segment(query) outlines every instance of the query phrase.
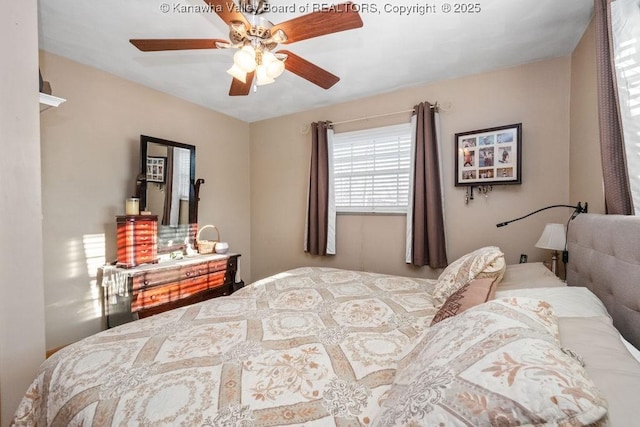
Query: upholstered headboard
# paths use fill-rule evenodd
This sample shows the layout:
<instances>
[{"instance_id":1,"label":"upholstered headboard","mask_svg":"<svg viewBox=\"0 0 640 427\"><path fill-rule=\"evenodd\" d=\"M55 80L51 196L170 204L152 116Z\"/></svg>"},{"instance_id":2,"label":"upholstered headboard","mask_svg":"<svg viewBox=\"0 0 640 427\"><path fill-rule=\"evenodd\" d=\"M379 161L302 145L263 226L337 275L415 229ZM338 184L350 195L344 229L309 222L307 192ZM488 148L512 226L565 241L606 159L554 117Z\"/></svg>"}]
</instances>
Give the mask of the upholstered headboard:
<instances>
[{"instance_id":1,"label":"upholstered headboard","mask_svg":"<svg viewBox=\"0 0 640 427\"><path fill-rule=\"evenodd\" d=\"M585 286L601 299L613 319L614 325L631 344L640 349L640 217L615 215L579 214L568 226L568 243L569 259L567 267L567 283L571 286Z\"/></svg>"}]
</instances>

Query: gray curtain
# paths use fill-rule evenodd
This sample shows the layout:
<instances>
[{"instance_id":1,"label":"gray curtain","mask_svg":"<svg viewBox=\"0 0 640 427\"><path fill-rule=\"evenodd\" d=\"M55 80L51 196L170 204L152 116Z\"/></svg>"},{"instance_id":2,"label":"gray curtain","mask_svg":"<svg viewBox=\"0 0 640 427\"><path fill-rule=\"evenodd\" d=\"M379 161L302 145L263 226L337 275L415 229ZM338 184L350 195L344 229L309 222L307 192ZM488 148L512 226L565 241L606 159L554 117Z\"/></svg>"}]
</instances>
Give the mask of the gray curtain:
<instances>
[{"instance_id":1,"label":"gray curtain","mask_svg":"<svg viewBox=\"0 0 640 427\"><path fill-rule=\"evenodd\" d=\"M610 3L615 0L594 0L595 11L596 41L598 92L598 103L600 138L606 210L608 214L616 214L629 215L633 214L633 207L625 155L625 150L619 108L617 85L615 80L614 61L611 40L611 24Z\"/></svg>"},{"instance_id":2,"label":"gray curtain","mask_svg":"<svg viewBox=\"0 0 640 427\"><path fill-rule=\"evenodd\" d=\"M304 251L312 255L328 255L327 247L329 226L329 160L328 133L331 122L315 122L311 124L312 145L308 199Z\"/></svg>"},{"instance_id":3,"label":"gray curtain","mask_svg":"<svg viewBox=\"0 0 640 427\"><path fill-rule=\"evenodd\" d=\"M412 223L411 242L411 264L418 266L428 266L432 268L442 268L447 266L446 246L445 237L440 166L435 107L428 103L420 103L413 108L416 116L413 194L411 219Z\"/></svg>"}]
</instances>

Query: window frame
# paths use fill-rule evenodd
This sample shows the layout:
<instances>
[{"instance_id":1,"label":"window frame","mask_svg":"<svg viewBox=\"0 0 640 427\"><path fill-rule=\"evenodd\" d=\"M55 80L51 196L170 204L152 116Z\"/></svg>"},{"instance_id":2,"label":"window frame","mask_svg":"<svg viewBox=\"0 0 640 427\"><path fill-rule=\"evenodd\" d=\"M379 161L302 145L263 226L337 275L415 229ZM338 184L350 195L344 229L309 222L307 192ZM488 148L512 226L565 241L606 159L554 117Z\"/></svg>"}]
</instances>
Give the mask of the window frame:
<instances>
[{"instance_id":1,"label":"window frame","mask_svg":"<svg viewBox=\"0 0 640 427\"><path fill-rule=\"evenodd\" d=\"M397 215L406 215L409 206L410 188L410 180L414 154L413 133L411 122L333 134L330 164L333 176L332 183L335 202L336 214L352 214L367 215L374 214ZM339 189L341 178L360 178L360 182L352 182L347 185L349 194L353 193L352 186L376 185L375 180L384 189L390 187L390 175L396 175L395 194L390 199L396 199L397 204L388 204L380 203L382 195L374 189L370 191L363 189L360 200L369 199L362 204L352 203L348 206L344 204ZM346 156L343 151L347 145L351 146L351 171L340 170L344 165L350 162L340 162L340 156ZM380 149L380 154L367 157L361 153L368 148L365 139L370 141L368 149ZM363 162L370 161L377 164L367 169ZM395 153L390 150L393 145L397 145ZM397 162L397 167L389 167L393 162ZM376 165L381 168L375 171Z\"/></svg>"}]
</instances>

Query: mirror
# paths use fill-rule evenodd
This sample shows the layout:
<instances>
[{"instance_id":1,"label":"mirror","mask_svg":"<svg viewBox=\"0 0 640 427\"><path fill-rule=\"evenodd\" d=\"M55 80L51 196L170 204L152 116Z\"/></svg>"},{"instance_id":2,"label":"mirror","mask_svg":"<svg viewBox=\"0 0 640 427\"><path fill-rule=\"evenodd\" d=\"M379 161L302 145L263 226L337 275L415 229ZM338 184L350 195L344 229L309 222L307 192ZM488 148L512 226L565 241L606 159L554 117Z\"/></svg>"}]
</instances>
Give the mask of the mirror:
<instances>
[{"instance_id":1,"label":"mirror","mask_svg":"<svg viewBox=\"0 0 640 427\"><path fill-rule=\"evenodd\" d=\"M146 211L158 216L158 253L165 253L184 249L187 244L193 244L197 230L197 195L194 188L195 180L195 146L167 140L141 135L140 143L141 163L140 172L138 183L141 211Z\"/></svg>"}]
</instances>

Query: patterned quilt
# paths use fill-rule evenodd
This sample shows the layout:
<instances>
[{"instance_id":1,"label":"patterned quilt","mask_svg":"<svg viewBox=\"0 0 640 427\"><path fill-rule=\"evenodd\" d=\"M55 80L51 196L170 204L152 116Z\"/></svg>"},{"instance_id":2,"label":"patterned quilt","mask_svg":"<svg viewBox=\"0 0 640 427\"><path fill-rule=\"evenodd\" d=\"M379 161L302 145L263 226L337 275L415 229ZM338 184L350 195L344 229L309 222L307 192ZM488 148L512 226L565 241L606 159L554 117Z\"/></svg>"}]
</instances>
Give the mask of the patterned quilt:
<instances>
[{"instance_id":1,"label":"patterned quilt","mask_svg":"<svg viewBox=\"0 0 640 427\"><path fill-rule=\"evenodd\" d=\"M435 281L325 268L299 268L259 281L229 296L177 309L107 330L60 350L45 362L18 409L14 421L15 425L101 425L269 426L292 425L319 426L366 426L371 422L394 378L398 361L413 349L425 334L435 312L431 297Z\"/></svg>"}]
</instances>

